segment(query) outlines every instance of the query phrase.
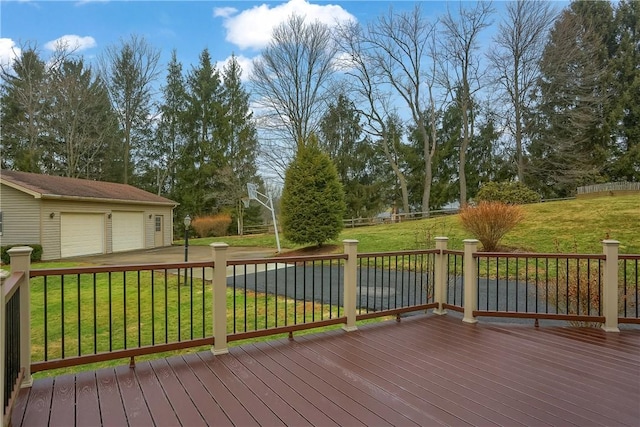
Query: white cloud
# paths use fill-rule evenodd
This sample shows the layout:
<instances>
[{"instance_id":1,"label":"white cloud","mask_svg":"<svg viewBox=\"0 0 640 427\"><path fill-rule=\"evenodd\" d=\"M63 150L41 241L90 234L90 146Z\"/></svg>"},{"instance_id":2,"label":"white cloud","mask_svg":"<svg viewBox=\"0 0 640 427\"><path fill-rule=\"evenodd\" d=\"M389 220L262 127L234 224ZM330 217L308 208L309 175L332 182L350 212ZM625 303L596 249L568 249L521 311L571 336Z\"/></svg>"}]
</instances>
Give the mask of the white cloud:
<instances>
[{"instance_id":1,"label":"white cloud","mask_svg":"<svg viewBox=\"0 0 640 427\"><path fill-rule=\"evenodd\" d=\"M11 67L14 59L21 54L21 48L17 47L15 43L12 39L8 38L0 38L0 65L4 67Z\"/></svg>"},{"instance_id":2,"label":"white cloud","mask_svg":"<svg viewBox=\"0 0 640 427\"><path fill-rule=\"evenodd\" d=\"M241 81L247 81L252 71L253 67L253 59L249 58L242 55L237 56L235 58L242 70ZM227 64L231 58L231 55L222 61L218 61L216 65L217 69L221 72Z\"/></svg>"},{"instance_id":3,"label":"white cloud","mask_svg":"<svg viewBox=\"0 0 640 427\"><path fill-rule=\"evenodd\" d=\"M214 11L214 17L222 17L227 18L236 13L237 13L237 9L232 7L223 7L219 8L215 8Z\"/></svg>"},{"instance_id":4,"label":"white cloud","mask_svg":"<svg viewBox=\"0 0 640 427\"><path fill-rule=\"evenodd\" d=\"M63 47L69 50L79 52L91 48L95 47L97 44L94 38L90 36L83 37L76 35L65 35L57 39L48 42L43 46L48 50L54 51L59 47Z\"/></svg>"},{"instance_id":5,"label":"white cloud","mask_svg":"<svg viewBox=\"0 0 640 427\"><path fill-rule=\"evenodd\" d=\"M272 7L266 3L243 11L238 14L227 11L228 15L217 15L224 17L223 25L227 31L226 40L244 49L251 48L260 49L266 46L270 40L273 28L286 20L293 14L304 16L310 21L317 20L332 27L338 22L343 22L349 20L355 20L354 16L338 5L326 4L312 4L305 0L289 0L289 2Z\"/></svg>"}]
</instances>

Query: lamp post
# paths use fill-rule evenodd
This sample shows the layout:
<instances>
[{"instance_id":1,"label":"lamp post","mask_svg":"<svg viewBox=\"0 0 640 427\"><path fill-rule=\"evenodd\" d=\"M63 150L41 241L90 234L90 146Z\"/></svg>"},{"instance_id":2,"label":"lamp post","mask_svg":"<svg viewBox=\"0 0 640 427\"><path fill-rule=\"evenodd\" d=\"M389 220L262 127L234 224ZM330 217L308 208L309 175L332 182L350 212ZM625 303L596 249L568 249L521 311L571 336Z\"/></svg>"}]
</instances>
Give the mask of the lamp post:
<instances>
[{"instance_id":1,"label":"lamp post","mask_svg":"<svg viewBox=\"0 0 640 427\"><path fill-rule=\"evenodd\" d=\"M191 222L191 217L187 214L184 219L185 233L185 250L184 254L185 256L184 261L187 262L188 260L188 245L189 247L188 240L188 230L190 226Z\"/></svg>"}]
</instances>

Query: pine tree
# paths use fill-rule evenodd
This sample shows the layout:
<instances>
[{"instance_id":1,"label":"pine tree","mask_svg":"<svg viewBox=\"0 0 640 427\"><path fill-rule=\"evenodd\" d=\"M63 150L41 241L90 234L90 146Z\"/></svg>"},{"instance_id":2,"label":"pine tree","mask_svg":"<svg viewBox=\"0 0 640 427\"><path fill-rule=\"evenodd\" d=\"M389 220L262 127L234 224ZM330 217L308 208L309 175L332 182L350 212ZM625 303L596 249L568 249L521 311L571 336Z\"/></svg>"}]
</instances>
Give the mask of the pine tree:
<instances>
[{"instance_id":1,"label":"pine tree","mask_svg":"<svg viewBox=\"0 0 640 427\"><path fill-rule=\"evenodd\" d=\"M46 173L51 170L50 160L52 156L51 139L48 130L48 116L52 101L48 89L48 76L45 63L34 48L29 48L22 51L21 55L14 60L11 68L2 70L2 107L0 111L0 121L2 140L2 167L29 172Z\"/></svg>"},{"instance_id":2,"label":"pine tree","mask_svg":"<svg viewBox=\"0 0 640 427\"><path fill-rule=\"evenodd\" d=\"M312 134L306 145L300 145L294 159L287 169L281 203L282 228L287 239L297 244L315 244L319 246L329 240L337 238L343 227L343 219L346 207L344 199L344 191L339 181L336 169L329 157L319 149L316 137Z\"/></svg>"},{"instance_id":3,"label":"pine tree","mask_svg":"<svg viewBox=\"0 0 640 427\"><path fill-rule=\"evenodd\" d=\"M134 175L134 169L130 162L135 158L139 161L145 159L144 152L150 139L152 104L152 86L158 75L157 66L161 52L149 44L143 36L131 35L129 39L122 40L120 44L108 47L101 59L101 68L102 76L107 85L113 107L118 115L123 141L123 171L122 182L127 184Z\"/></svg>"},{"instance_id":4,"label":"pine tree","mask_svg":"<svg viewBox=\"0 0 640 427\"><path fill-rule=\"evenodd\" d=\"M174 198L177 176L177 163L184 149L186 142L184 135L183 123L186 106L186 99L185 84L182 72L182 65L177 59L177 52L173 50L167 69L166 83L162 90L162 103L160 107L161 116L155 134L153 149L154 155L152 161L148 162L147 172L151 177L151 181L155 184L152 188L156 190L158 194L167 194Z\"/></svg>"},{"instance_id":5,"label":"pine tree","mask_svg":"<svg viewBox=\"0 0 640 427\"><path fill-rule=\"evenodd\" d=\"M361 118L352 101L344 95L340 94L335 104L331 104L320 122L321 149L330 156L336 167L337 172L345 192L345 200L347 208L346 215L350 218L368 217L375 215L381 211L383 207L382 177L371 174L371 170L375 167L374 162L382 160L375 152L368 141L362 136Z\"/></svg>"}]
</instances>

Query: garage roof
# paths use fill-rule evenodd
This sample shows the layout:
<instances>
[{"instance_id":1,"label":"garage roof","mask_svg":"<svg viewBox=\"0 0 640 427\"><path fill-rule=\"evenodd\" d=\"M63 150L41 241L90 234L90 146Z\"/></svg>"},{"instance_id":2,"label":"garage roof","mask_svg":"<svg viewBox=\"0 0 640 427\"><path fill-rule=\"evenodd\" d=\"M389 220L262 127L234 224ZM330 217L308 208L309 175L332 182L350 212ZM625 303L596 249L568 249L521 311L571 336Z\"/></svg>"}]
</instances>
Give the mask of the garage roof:
<instances>
[{"instance_id":1,"label":"garage roof","mask_svg":"<svg viewBox=\"0 0 640 427\"><path fill-rule=\"evenodd\" d=\"M49 199L61 199L91 201L164 205L176 206L178 204L171 200L126 184L115 183L46 175L6 170L1 170L0 175L0 182L11 187L29 194L36 198Z\"/></svg>"}]
</instances>

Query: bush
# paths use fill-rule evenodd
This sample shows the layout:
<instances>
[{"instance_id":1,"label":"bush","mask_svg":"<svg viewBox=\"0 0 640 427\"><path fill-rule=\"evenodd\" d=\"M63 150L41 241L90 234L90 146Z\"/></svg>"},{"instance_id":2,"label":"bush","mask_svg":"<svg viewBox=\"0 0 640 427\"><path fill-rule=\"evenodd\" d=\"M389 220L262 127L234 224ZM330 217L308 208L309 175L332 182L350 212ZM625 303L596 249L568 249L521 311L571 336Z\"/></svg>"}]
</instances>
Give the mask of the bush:
<instances>
[{"instance_id":1,"label":"bush","mask_svg":"<svg viewBox=\"0 0 640 427\"><path fill-rule=\"evenodd\" d=\"M520 182L490 182L483 185L479 190L476 196L476 201L495 201L507 204L522 204L539 202L541 198L539 194L529 188Z\"/></svg>"},{"instance_id":2,"label":"bush","mask_svg":"<svg viewBox=\"0 0 640 427\"><path fill-rule=\"evenodd\" d=\"M228 214L218 214L204 217L197 217L191 222L191 226L198 237L218 237L227 235L228 229L232 222L231 216Z\"/></svg>"},{"instance_id":3,"label":"bush","mask_svg":"<svg viewBox=\"0 0 640 427\"><path fill-rule=\"evenodd\" d=\"M315 244L319 246L326 241L337 238L343 227L343 218L346 208L343 189L338 177L335 166L329 157L319 149L315 137L311 137L306 146L300 147L294 159L287 169L281 201L282 223L284 235L289 241L299 244Z\"/></svg>"},{"instance_id":4,"label":"bush","mask_svg":"<svg viewBox=\"0 0 640 427\"><path fill-rule=\"evenodd\" d=\"M508 232L524 219L524 213L520 206L506 204L501 202L489 201L491 202L481 202L476 206L468 206L462 209L460 213L460 218L464 229L470 233L481 242L485 251L496 251L499 240Z\"/></svg>"},{"instance_id":5,"label":"bush","mask_svg":"<svg viewBox=\"0 0 640 427\"><path fill-rule=\"evenodd\" d=\"M6 265L10 264L10 257L7 251L11 248L19 246L30 246L33 250L30 257L32 262L36 262L41 261L42 253L42 246L38 244L18 244L16 245L8 245L0 247L0 256L2 263Z\"/></svg>"}]
</instances>

